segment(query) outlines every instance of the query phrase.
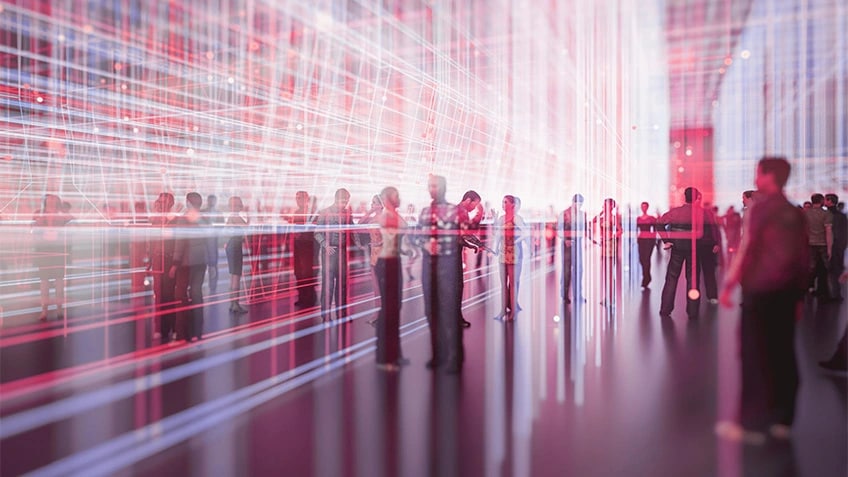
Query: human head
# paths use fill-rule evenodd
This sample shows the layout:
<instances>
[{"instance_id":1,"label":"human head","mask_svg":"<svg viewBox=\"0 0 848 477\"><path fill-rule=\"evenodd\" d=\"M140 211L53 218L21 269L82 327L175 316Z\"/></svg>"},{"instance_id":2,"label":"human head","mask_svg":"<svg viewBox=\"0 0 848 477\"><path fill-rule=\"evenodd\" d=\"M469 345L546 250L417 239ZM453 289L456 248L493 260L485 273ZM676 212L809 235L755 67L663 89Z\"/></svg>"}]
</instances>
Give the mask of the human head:
<instances>
[{"instance_id":1,"label":"human head","mask_svg":"<svg viewBox=\"0 0 848 477\"><path fill-rule=\"evenodd\" d=\"M577 208L581 207L584 201L584 197L582 196L583 195L578 193L573 195L572 200L572 204Z\"/></svg>"},{"instance_id":2,"label":"human head","mask_svg":"<svg viewBox=\"0 0 848 477\"><path fill-rule=\"evenodd\" d=\"M647 214L647 212L649 208L649 203L647 202L642 202L640 206L641 210L644 213L642 214Z\"/></svg>"},{"instance_id":3,"label":"human head","mask_svg":"<svg viewBox=\"0 0 848 477\"><path fill-rule=\"evenodd\" d=\"M512 215L515 211L517 207L516 206L517 198L512 195L504 195L502 203L502 207L506 214L507 215Z\"/></svg>"},{"instance_id":4,"label":"human head","mask_svg":"<svg viewBox=\"0 0 848 477\"><path fill-rule=\"evenodd\" d=\"M191 208L198 210L202 207L202 197L199 193L195 192L189 192L186 196L186 205Z\"/></svg>"},{"instance_id":5,"label":"human head","mask_svg":"<svg viewBox=\"0 0 848 477\"><path fill-rule=\"evenodd\" d=\"M745 192L744 190L742 197L743 207L750 207L753 202L753 197L754 191L752 190L746 190Z\"/></svg>"},{"instance_id":6,"label":"human head","mask_svg":"<svg viewBox=\"0 0 848 477\"><path fill-rule=\"evenodd\" d=\"M811 197L810 202L811 202L813 206L820 207L824 204L824 197L821 193L816 193L811 195Z\"/></svg>"},{"instance_id":7,"label":"human head","mask_svg":"<svg viewBox=\"0 0 848 477\"><path fill-rule=\"evenodd\" d=\"M466 208L466 210L470 211L474 209L479 205L481 201L481 197L476 191L472 190L468 190L463 196L461 201L461 205Z\"/></svg>"},{"instance_id":8,"label":"human head","mask_svg":"<svg viewBox=\"0 0 848 477\"><path fill-rule=\"evenodd\" d=\"M171 211L175 203L175 200L173 194L166 192L161 192L158 197L154 203L154 211L161 213L166 213Z\"/></svg>"},{"instance_id":9,"label":"human head","mask_svg":"<svg viewBox=\"0 0 848 477\"><path fill-rule=\"evenodd\" d=\"M603 203L604 210L610 211L614 209L616 206L616 202L614 199L610 198L606 198Z\"/></svg>"},{"instance_id":10,"label":"human head","mask_svg":"<svg viewBox=\"0 0 848 477\"><path fill-rule=\"evenodd\" d=\"M207 196L207 205L209 209L214 209L217 205L217 199L216 195L211 194Z\"/></svg>"},{"instance_id":11,"label":"human head","mask_svg":"<svg viewBox=\"0 0 848 477\"><path fill-rule=\"evenodd\" d=\"M812 208L812 204L810 201L806 201L804 202L803 203L803 208L806 209Z\"/></svg>"},{"instance_id":12,"label":"human head","mask_svg":"<svg viewBox=\"0 0 848 477\"><path fill-rule=\"evenodd\" d=\"M334 197L335 201L335 205L340 208L346 208L349 203L350 199L350 194L348 190L344 188L339 188L335 193Z\"/></svg>"},{"instance_id":13,"label":"human head","mask_svg":"<svg viewBox=\"0 0 848 477\"><path fill-rule=\"evenodd\" d=\"M61 210L62 202L59 196L54 194L45 194L43 201L43 212L56 213Z\"/></svg>"},{"instance_id":14,"label":"human head","mask_svg":"<svg viewBox=\"0 0 848 477\"><path fill-rule=\"evenodd\" d=\"M839 199L837 195L833 193L829 193L825 195L825 205L830 209L835 208L839 202Z\"/></svg>"},{"instance_id":15,"label":"human head","mask_svg":"<svg viewBox=\"0 0 848 477\"><path fill-rule=\"evenodd\" d=\"M380 197L384 206L392 210L397 209L400 205L400 201L399 192L397 188L390 186L384 188L381 192L379 197Z\"/></svg>"},{"instance_id":16,"label":"human head","mask_svg":"<svg viewBox=\"0 0 848 477\"><path fill-rule=\"evenodd\" d=\"M437 175L430 175L428 179L428 191L430 195L433 200L443 200L445 196L446 192L446 181L445 177Z\"/></svg>"},{"instance_id":17,"label":"human head","mask_svg":"<svg viewBox=\"0 0 848 477\"><path fill-rule=\"evenodd\" d=\"M232 213L238 213L242 211L244 207L242 199L238 196L233 196L229 198L229 207Z\"/></svg>"},{"instance_id":18,"label":"human head","mask_svg":"<svg viewBox=\"0 0 848 477\"><path fill-rule=\"evenodd\" d=\"M758 191L768 194L772 194L780 192L786 184L790 175L791 167L789 163L785 158L779 157L764 157L758 162L757 171L755 182Z\"/></svg>"},{"instance_id":19,"label":"human head","mask_svg":"<svg viewBox=\"0 0 848 477\"><path fill-rule=\"evenodd\" d=\"M700 191L696 188L692 187L687 187L684 191L684 198L686 203L689 204L699 200L701 197Z\"/></svg>"},{"instance_id":20,"label":"human head","mask_svg":"<svg viewBox=\"0 0 848 477\"><path fill-rule=\"evenodd\" d=\"M372 197L371 205L370 205L372 210L375 209L381 210L384 208L384 204L380 194L377 194Z\"/></svg>"},{"instance_id":21,"label":"human head","mask_svg":"<svg viewBox=\"0 0 848 477\"><path fill-rule=\"evenodd\" d=\"M307 208L309 204L309 194L305 191L297 191L295 198L298 208L303 209Z\"/></svg>"}]
</instances>

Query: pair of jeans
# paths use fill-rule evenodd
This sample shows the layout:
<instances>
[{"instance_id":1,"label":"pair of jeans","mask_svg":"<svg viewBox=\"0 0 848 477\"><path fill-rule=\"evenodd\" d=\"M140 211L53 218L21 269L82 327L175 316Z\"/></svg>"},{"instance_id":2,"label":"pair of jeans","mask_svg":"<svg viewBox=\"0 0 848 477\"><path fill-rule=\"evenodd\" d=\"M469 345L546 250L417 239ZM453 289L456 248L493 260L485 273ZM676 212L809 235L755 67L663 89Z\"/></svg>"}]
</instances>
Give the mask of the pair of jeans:
<instances>
[{"instance_id":1,"label":"pair of jeans","mask_svg":"<svg viewBox=\"0 0 848 477\"><path fill-rule=\"evenodd\" d=\"M322 253L322 273L321 306L322 314L327 315L332 309L333 302L335 303L339 316L343 315L348 302L348 249L341 247L337 247L335 254L331 255L326 252Z\"/></svg>"},{"instance_id":2,"label":"pair of jeans","mask_svg":"<svg viewBox=\"0 0 848 477\"><path fill-rule=\"evenodd\" d=\"M432 358L434 365L445 364L449 367L460 367L464 358L461 324L462 261L460 252L449 255L432 255L425 253L422 260L422 283L425 311L430 329Z\"/></svg>"},{"instance_id":3,"label":"pair of jeans","mask_svg":"<svg viewBox=\"0 0 848 477\"><path fill-rule=\"evenodd\" d=\"M678 244L672 247L670 259L667 268L666 277L662 292L661 299L660 314L664 316L670 315L673 310L680 273L685 264L685 271L687 291L686 295L687 303L687 314L690 318L697 317L699 313L700 301L700 296L693 300L689 295L689 290L699 290L700 261L697 260L694 252L690 249L683 248L678 250ZM692 266L695 261L695 267Z\"/></svg>"},{"instance_id":4,"label":"pair of jeans","mask_svg":"<svg viewBox=\"0 0 848 477\"><path fill-rule=\"evenodd\" d=\"M183 266L178 267L175 278L175 298L181 302L181 308L177 314L177 329L178 337L186 340L190 340L195 337L201 339L203 330L203 298L202 287L206 271L206 264Z\"/></svg>"},{"instance_id":5,"label":"pair of jeans","mask_svg":"<svg viewBox=\"0 0 848 477\"><path fill-rule=\"evenodd\" d=\"M378 316L377 327L377 339L376 360L378 364L385 364L396 363L401 358L399 328L400 324L400 312L402 300L402 283L401 262L399 256L390 258L378 258L375 268L381 300L381 308Z\"/></svg>"}]
</instances>

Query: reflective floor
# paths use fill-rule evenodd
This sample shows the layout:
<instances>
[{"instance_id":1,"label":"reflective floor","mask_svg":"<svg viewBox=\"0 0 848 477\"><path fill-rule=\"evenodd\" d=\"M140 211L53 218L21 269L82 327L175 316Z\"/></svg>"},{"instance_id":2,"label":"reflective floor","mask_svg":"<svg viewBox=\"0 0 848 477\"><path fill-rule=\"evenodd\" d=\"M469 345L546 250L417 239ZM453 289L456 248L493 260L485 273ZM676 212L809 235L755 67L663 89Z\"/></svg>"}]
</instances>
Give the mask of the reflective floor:
<instances>
[{"instance_id":1,"label":"reflective floor","mask_svg":"<svg viewBox=\"0 0 848 477\"><path fill-rule=\"evenodd\" d=\"M374 367L374 330L367 322L376 316L369 276L361 273L354 287L357 304L348 319L322 324L315 309L293 312L289 295L251 305L249 314L233 317L222 302L206 308L206 339L196 343L121 349L146 343L145 321L115 314L108 327L82 321L66 330L60 322L5 328L1 337L0 475L309 475L402 476L651 475L775 475L842 476L847 475L848 423L845 376L821 373L816 362L830 357L847 324L846 305L822 306L809 302L797 336L801 382L793 441L753 447L718 440L712 431L716 421L733 417L738 394L737 311L702 304L701 318L688 321L683 310L683 284L672 321L662 322L657 311L664 263L655 261L653 288L643 292L632 270L623 270L614 307L601 306L592 277L587 277L586 302L564 306L559 297L559 271L541 256L526 267L519 297L524 309L512 324L493 320L500 302L497 273L490 266L466 272L464 315L473 325L465 333L466 362L459 377L425 369L430 344L417 280L406 283L401 346L411 363L394 374Z\"/></svg>"}]
</instances>

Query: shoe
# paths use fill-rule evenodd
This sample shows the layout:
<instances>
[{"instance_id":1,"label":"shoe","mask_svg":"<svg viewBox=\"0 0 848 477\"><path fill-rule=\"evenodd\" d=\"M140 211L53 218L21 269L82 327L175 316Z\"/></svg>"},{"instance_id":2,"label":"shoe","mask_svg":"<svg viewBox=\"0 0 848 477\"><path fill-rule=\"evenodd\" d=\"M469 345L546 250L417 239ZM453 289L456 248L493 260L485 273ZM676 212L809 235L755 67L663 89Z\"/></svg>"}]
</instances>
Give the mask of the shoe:
<instances>
[{"instance_id":1,"label":"shoe","mask_svg":"<svg viewBox=\"0 0 848 477\"><path fill-rule=\"evenodd\" d=\"M367 322L367 323L375 328L378 321L378 319L374 319Z\"/></svg>"},{"instance_id":2,"label":"shoe","mask_svg":"<svg viewBox=\"0 0 848 477\"><path fill-rule=\"evenodd\" d=\"M717 436L732 442L741 442L753 445L761 445L765 443L765 434L759 432L747 430L741 426L734 422L728 421L722 421L717 423L714 429Z\"/></svg>"},{"instance_id":3,"label":"shoe","mask_svg":"<svg viewBox=\"0 0 848 477\"><path fill-rule=\"evenodd\" d=\"M670 320L671 318L671 314L669 313L660 312L659 314L662 320Z\"/></svg>"},{"instance_id":4,"label":"shoe","mask_svg":"<svg viewBox=\"0 0 848 477\"><path fill-rule=\"evenodd\" d=\"M442 365L441 364L441 363L433 359L431 359L425 363L426 368L431 369L435 369Z\"/></svg>"},{"instance_id":5,"label":"shoe","mask_svg":"<svg viewBox=\"0 0 848 477\"><path fill-rule=\"evenodd\" d=\"M523 308L519 305L521 304L516 304L515 309L514 311L519 312L523 310Z\"/></svg>"},{"instance_id":6,"label":"shoe","mask_svg":"<svg viewBox=\"0 0 848 477\"><path fill-rule=\"evenodd\" d=\"M506 311L502 312L493 318L496 321L504 321L504 319L506 315Z\"/></svg>"},{"instance_id":7,"label":"shoe","mask_svg":"<svg viewBox=\"0 0 848 477\"><path fill-rule=\"evenodd\" d=\"M471 327L471 323L468 321L464 319L462 319L462 327L465 328L469 328Z\"/></svg>"},{"instance_id":8,"label":"shoe","mask_svg":"<svg viewBox=\"0 0 848 477\"><path fill-rule=\"evenodd\" d=\"M455 363L453 363L446 366L445 371L448 374L459 374L461 371L461 364Z\"/></svg>"},{"instance_id":9,"label":"shoe","mask_svg":"<svg viewBox=\"0 0 848 477\"><path fill-rule=\"evenodd\" d=\"M717 298L711 298L708 300L709 304L713 305L717 305L719 302Z\"/></svg>"},{"instance_id":10,"label":"shoe","mask_svg":"<svg viewBox=\"0 0 848 477\"><path fill-rule=\"evenodd\" d=\"M781 424L775 424L769 427L769 433L773 438L781 440L789 440L791 437L791 427Z\"/></svg>"},{"instance_id":11,"label":"shoe","mask_svg":"<svg viewBox=\"0 0 848 477\"><path fill-rule=\"evenodd\" d=\"M410 365L410 361L408 358L400 357L396 362L397 365L400 366Z\"/></svg>"},{"instance_id":12,"label":"shoe","mask_svg":"<svg viewBox=\"0 0 848 477\"><path fill-rule=\"evenodd\" d=\"M566 304L571 304L571 302L572 302L570 298L565 298L564 301Z\"/></svg>"},{"instance_id":13,"label":"shoe","mask_svg":"<svg viewBox=\"0 0 848 477\"><path fill-rule=\"evenodd\" d=\"M42 312L40 316L39 315L39 320L42 321L47 321L47 314L46 312Z\"/></svg>"},{"instance_id":14,"label":"shoe","mask_svg":"<svg viewBox=\"0 0 848 477\"><path fill-rule=\"evenodd\" d=\"M377 364L377 368L380 370L388 372L395 372L399 370L400 366L396 364L392 363L379 363L381 364Z\"/></svg>"}]
</instances>

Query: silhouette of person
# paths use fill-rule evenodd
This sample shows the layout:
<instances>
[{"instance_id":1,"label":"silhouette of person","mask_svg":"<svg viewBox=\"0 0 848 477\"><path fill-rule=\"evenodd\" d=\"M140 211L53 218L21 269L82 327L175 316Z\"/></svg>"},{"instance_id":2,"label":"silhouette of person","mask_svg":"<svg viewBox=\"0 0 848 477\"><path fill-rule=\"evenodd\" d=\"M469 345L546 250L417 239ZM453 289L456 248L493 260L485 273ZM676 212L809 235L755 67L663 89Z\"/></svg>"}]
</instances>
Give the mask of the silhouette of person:
<instances>
[{"instance_id":1,"label":"silhouette of person","mask_svg":"<svg viewBox=\"0 0 848 477\"><path fill-rule=\"evenodd\" d=\"M333 205L320 211L317 221L318 228L314 235L321 250L321 262L322 278L321 301L322 316L325 320L330 319L330 313L334 299L337 309L337 314L340 318L345 314L348 302L349 246L353 244L360 246L359 234L352 232L352 215L349 207L350 193L344 188L336 190Z\"/></svg>"},{"instance_id":2,"label":"silhouette of person","mask_svg":"<svg viewBox=\"0 0 848 477\"><path fill-rule=\"evenodd\" d=\"M696 259L696 241L702 237L704 213L699 204L701 196L699 191L692 187L687 187L684 192L685 204L672 209L661 217L658 224L658 229L661 237L666 246L671 248L671 255L667 268L666 276L661 298L660 315L664 318L669 318L673 310L677 287L681 270L685 263L685 271L687 291L687 314L689 318L696 318L699 314L700 298L698 290L699 286L700 261Z\"/></svg>"},{"instance_id":3,"label":"silhouette of person","mask_svg":"<svg viewBox=\"0 0 848 477\"><path fill-rule=\"evenodd\" d=\"M40 281L41 312L40 321L46 321L49 304L51 303L49 289L52 280L56 297L53 302L56 306L58 319L62 319L64 315L65 289L65 277L68 252L67 239L64 228L71 218L62 211L62 202L58 195L51 194L45 194L41 210L33 216L34 226L32 232L34 236L34 263L37 268Z\"/></svg>"},{"instance_id":4,"label":"silhouette of person","mask_svg":"<svg viewBox=\"0 0 848 477\"><path fill-rule=\"evenodd\" d=\"M830 294L832 299L839 302L843 301L841 286L839 280L844 271L845 252L848 245L848 219L844 213L838 208L839 200L836 194L830 193L825 195L825 205L832 216L832 249L829 267Z\"/></svg>"},{"instance_id":5,"label":"silhouette of person","mask_svg":"<svg viewBox=\"0 0 848 477\"><path fill-rule=\"evenodd\" d=\"M433 202L422 210L419 220L419 232L415 240L423 249L422 268L422 283L425 311L430 329L432 359L426 364L430 370L444 365L448 373L458 373L461 369L464 357L462 331L460 327L461 311L462 256L463 244L461 234L468 232L468 219L466 209L447 202L445 198L446 192L446 180L443 176L430 175L427 187Z\"/></svg>"},{"instance_id":6,"label":"silhouette of person","mask_svg":"<svg viewBox=\"0 0 848 477\"><path fill-rule=\"evenodd\" d=\"M651 257L656 243L657 235L657 217L648 214L649 202L642 202L640 206L642 213L637 219L637 230L638 228L637 241L639 259L642 271L642 278L641 287L646 289L652 280L651 271Z\"/></svg>"},{"instance_id":7,"label":"silhouette of person","mask_svg":"<svg viewBox=\"0 0 848 477\"><path fill-rule=\"evenodd\" d=\"M727 246L728 260L732 260L734 255L738 250L741 241L742 225L742 217L732 205L727 210L723 218L722 223L727 241Z\"/></svg>"},{"instance_id":8,"label":"silhouette of person","mask_svg":"<svg viewBox=\"0 0 848 477\"><path fill-rule=\"evenodd\" d=\"M309 230L300 230L294 234L293 244L294 266L294 271L298 296L295 306L300 307L313 307L317 301L315 271L315 255L316 251L314 234ZM288 222L304 228L313 223L312 211L309 193L305 191L298 191L295 196L297 207L294 213L288 217Z\"/></svg>"},{"instance_id":9,"label":"silhouette of person","mask_svg":"<svg viewBox=\"0 0 848 477\"><path fill-rule=\"evenodd\" d=\"M218 242L217 233L211 232L209 238L209 247L211 247L209 257L209 261L207 264L209 279L208 283L210 292L215 294L217 290L218 276ZM200 211L209 224L217 224L224 223L224 219L222 215L217 209L217 196L213 195L207 195L207 207Z\"/></svg>"},{"instance_id":10,"label":"silhouette of person","mask_svg":"<svg viewBox=\"0 0 848 477\"><path fill-rule=\"evenodd\" d=\"M244 208L243 201L239 196L234 196L229 199L230 216L226 219L226 224L230 232L230 236L225 246L228 267L228 271L230 275L230 302L229 311L235 313L246 313L248 310L242 307L239 303L241 279L243 272L243 267L244 227L249 223L241 214Z\"/></svg>"},{"instance_id":11,"label":"silhouette of person","mask_svg":"<svg viewBox=\"0 0 848 477\"><path fill-rule=\"evenodd\" d=\"M739 252L727 273L720 300L724 306L732 306L731 294L739 283L742 288L740 335L742 382L739 422L720 422L715 430L720 436L730 439L761 443L764 439L763 431L768 430L775 438L787 438L793 421L798 379L794 345L795 323L800 313L800 304L806 290L809 271L808 233L803 212L786 199L783 190L792 168L786 159L767 157L759 161L755 180L759 195L756 204L751 208Z\"/></svg>"},{"instance_id":12,"label":"silhouette of person","mask_svg":"<svg viewBox=\"0 0 848 477\"><path fill-rule=\"evenodd\" d=\"M181 302L181 309L177 315L177 335L186 341L202 339L203 325L203 295L202 288L211 249L209 223L201 214L202 196L195 192L189 192L186 196L186 212L172 222L175 227L179 227L175 244L173 262L169 274L175 281L175 298Z\"/></svg>"},{"instance_id":13,"label":"silhouette of person","mask_svg":"<svg viewBox=\"0 0 848 477\"><path fill-rule=\"evenodd\" d=\"M603 296L602 305L614 305L616 278L619 270L620 252L620 242L623 232L621 215L617 211L617 205L614 199L608 197L604 202L602 212L593 219L593 226L590 230L597 229L600 239L602 262L602 280Z\"/></svg>"},{"instance_id":14,"label":"silhouette of person","mask_svg":"<svg viewBox=\"0 0 848 477\"><path fill-rule=\"evenodd\" d=\"M175 331L176 317L174 310L176 280L169 272L173 264L173 258L175 243L170 228L173 224L173 219L170 215L175 203L174 195L162 191L152 206L154 213L150 220L153 227L158 229L148 244L150 263L149 267L154 276L153 284L156 313L158 317L161 343L165 344L170 342Z\"/></svg>"},{"instance_id":15,"label":"silhouette of person","mask_svg":"<svg viewBox=\"0 0 848 477\"><path fill-rule=\"evenodd\" d=\"M561 296L568 305L572 299L583 300L582 287L584 239L588 237L588 223L586 213L581 209L585 198L579 193L573 196L571 206L563 211L558 226L561 235L562 245L562 263ZM571 290L571 298L568 297Z\"/></svg>"},{"instance_id":16,"label":"silhouette of person","mask_svg":"<svg viewBox=\"0 0 848 477\"><path fill-rule=\"evenodd\" d=\"M822 194L816 193L811 196L811 207L805 208L804 212L807 221L810 253L810 266L811 272L809 288L823 301L830 301L829 270L833 244L833 215L823 209L824 198Z\"/></svg>"},{"instance_id":17,"label":"silhouette of person","mask_svg":"<svg viewBox=\"0 0 848 477\"><path fill-rule=\"evenodd\" d=\"M517 214L519 203L518 198L512 195L506 195L503 199L502 206L505 214L497 219L494 230L497 236L495 249L498 253L502 294L502 310L495 319L514 320L515 312L521 310L517 301L523 257L523 245L527 238L529 232L526 224L521 216Z\"/></svg>"}]
</instances>

